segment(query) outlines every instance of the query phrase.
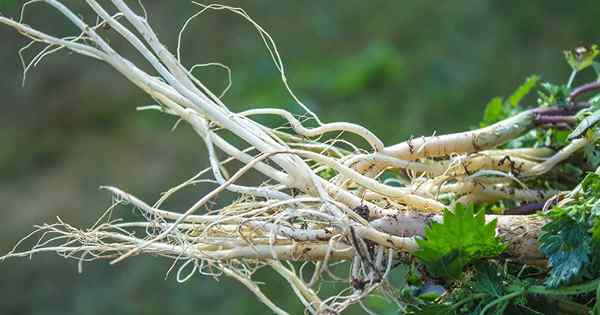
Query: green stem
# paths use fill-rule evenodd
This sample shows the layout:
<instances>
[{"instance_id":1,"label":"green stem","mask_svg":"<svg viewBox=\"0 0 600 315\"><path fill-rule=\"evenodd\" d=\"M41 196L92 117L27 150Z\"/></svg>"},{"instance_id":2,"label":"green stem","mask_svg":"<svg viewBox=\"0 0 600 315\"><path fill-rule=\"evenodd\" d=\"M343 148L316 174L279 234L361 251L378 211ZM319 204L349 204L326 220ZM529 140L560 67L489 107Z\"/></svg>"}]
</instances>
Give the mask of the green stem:
<instances>
[{"instance_id":1,"label":"green stem","mask_svg":"<svg viewBox=\"0 0 600 315\"><path fill-rule=\"evenodd\" d=\"M542 286L532 286L527 289L527 294L555 295L553 296L566 295L573 295L582 294L590 292L597 290L600 284L600 278L581 284L576 285L568 287L552 289L548 289Z\"/></svg>"},{"instance_id":2,"label":"green stem","mask_svg":"<svg viewBox=\"0 0 600 315\"><path fill-rule=\"evenodd\" d=\"M459 301L451 306L453 310L457 310L461 306L474 300L485 298L489 295L485 293L477 293L479 294L474 294L469 297L466 298Z\"/></svg>"},{"instance_id":3,"label":"green stem","mask_svg":"<svg viewBox=\"0 0 600 315\"><path fill-rule=\"evenodd\" d=\"M571 74L568 81L567 86L569 88L571 87L577 73L577 70L572 70Z\"/></svg>"},{"instance_id":4,"label":"green stem","mask_svg":"<svg viewBox=\"0 0 600 315\"><path fill-rule=\"evenodd\" d=\"M560 314L578 314L576 315L585 314L589 314L589 308L584 305L565 299L561 298L555 298L551 298L556 300L558 310Z\"/></svg>"},{"instance_id":5,"label":"green stem","mask_svg":"<svg viewBox=\"0 0 600 315\"><path fill-rule=\"evenodd\" d=\"M525 293L525 289L521 289L521 290L505 295L493 301L485 306L480 313L480 315L483 315L490 309L494 306L500 303L504 302L521 295Z\"/></svg>"}]
</instances>

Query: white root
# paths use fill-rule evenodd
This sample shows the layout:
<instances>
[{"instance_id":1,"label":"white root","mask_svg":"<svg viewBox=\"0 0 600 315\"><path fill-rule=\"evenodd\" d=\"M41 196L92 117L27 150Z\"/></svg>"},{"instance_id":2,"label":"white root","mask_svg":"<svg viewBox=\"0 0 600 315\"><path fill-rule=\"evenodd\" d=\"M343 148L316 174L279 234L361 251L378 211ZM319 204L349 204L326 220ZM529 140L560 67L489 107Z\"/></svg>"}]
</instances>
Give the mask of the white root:
<instances>
[{"instance_id":1,"label":"white root","mask_svg":"<svg viewBox=\"0 0 600 315\"><path fill-rule=\"evenodd\" d=\"M319 125L319 127L308 129L302 126L301 122L296 119L292 114L285 110L273 108L262 108L260 109L253 109L238 113L243 116L260 115L268 114L281 116L286 119L297 134L307 137L314 137L319 136L325 133L337 131L345 131L353 133L360 136L366 140L376 152L378 151L382 151L384 147L383 143L380 139L367 129L359 125L343 122L339 122Z\"/></svg>"},{"instance_id":2,"label":"white root","mask_svg":"<svg viewBox=\"0 0 600 315\"><path fill-rule=\"evenodd\" d=\"M235 279L246 286L249 290L255 294L259 300L270 308L275 314L282 315L288 315L288 313L280 308L269 299L260 289L257 284L250 279L240 274L236 271L221 265L221 269L226 275Z\"/></svg>"},{"instance_id":3,"label":"white root","mask_svg":"<svg viewBox=\"0 0 600 315\"><path fill-rule=\"evenodd\" d=\"M553 168L559 163L567 159L574 153L581 149L585 146L591 142L586 138L579 138L581 139L576 139L571 142L554 155L543 162L537 165L530 170L527 175L532 176L538 176L543 174L549 171Z\"/></svg>"}]
</instances>

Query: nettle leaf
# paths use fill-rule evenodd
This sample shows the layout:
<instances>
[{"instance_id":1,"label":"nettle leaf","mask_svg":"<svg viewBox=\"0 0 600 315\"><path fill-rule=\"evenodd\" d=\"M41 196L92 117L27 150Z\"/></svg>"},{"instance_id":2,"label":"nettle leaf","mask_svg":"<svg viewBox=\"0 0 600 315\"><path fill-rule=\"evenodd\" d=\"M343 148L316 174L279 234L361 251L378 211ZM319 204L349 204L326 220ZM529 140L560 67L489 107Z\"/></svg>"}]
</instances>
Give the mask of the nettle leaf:
<instances>
[{"instance_id":1,"label":"nettle leaf","mask_svg":"<svg viewBox=\"0 0 600 315\"><path fill-rule=\"evenodd\" d=\"M499 272L496 267L488 263L483 263L475 266L475 275L472 287L473 290L478 293L484 293L490 296L495 298L500 297L504 294L503 284L502 279Z\"/></svg>"},{"instance_id":2,"label":"nettle leaf","mask_svg":"<svg viewBox=\"0 0 600 315\"><path fill-rule=\"evenodd\" d=\"M528 77L524 83L520 86L517 89L513 94L509 97L508 102L512 107L516 107L520 102L531 90L531 89L535 87L538 82L540 78L540 77L536 75L531 75L533 76Z\"/></svg>"},{"instance_id":3,"label":"nettle leaf","mask_svg":"<svg viewBox=\"0 0 600 315\"><path fill-rule=\"evenodd\" d=\"M583 225L578 223L573 219L564 213L543 227L539 240L540 244L540 249L548 258L548 263L551 268L550 273L545 282L548 287L556 287L568 283L572 280L580 276L584 267L589 261L589 255L591 251L591 241L587 234L587 228ZM557 213L563 209L555 209L554 212Z\"/></svg>"},{"instance_id":4,"label":"nettle leaf","mask_svg":"<svg viewBox=\"0 0 600 315\"><path fill-rule=\"evenodd\" d=\"M581 193L577 195L573 201L561 207L556 207L548 214L551 219L542 229L539 240L540 250L547 256L551 271L546 281L546 285L550 287L556 287L591 274L597 274L598 270L595 266L599 265L597 244L600 239L600 175L593 173L588 173L581 183Z\"/></svg>"},{"instance_id":5,"label":"nettle leaf","mask_svg":"<svg viewBox=\"0 0 600 315\"><path fill-rule=\"evenodd\" d=\"M582 194L578 195L575 201L560 208L556 208L550 213L550 217L554 220L567 220L562 216L565 216L575 221L575 223L580 225L582 229L587 230L591 235L594 241L600 241L600 175L590 171L581 182ZM589 234L585 236L589 239Z\"/></svg>"},{"instance_id":6,"label":"nettle leaf","mask_svg":"<svg viewBox=\"0 0 600 315\"><path fill-rule=\"evenodd\" d=\"M466 265L479 258L496 256L502 253L507 247L495 236L496 220L486 224L483 210L474 215L473 205L465 207L459 203L452 212L446 209L443 214L443 223L434 223L425 230L425 239L417 240L420 249L415 254L425 265L431 275L448 279L459 279L463 269Z\"/></svg>"},{"instance_id":7,"label":"nettle leaf","mask_svg":"<svg viewBox=\"0 0 600 315\"><path fill-rule=\"evenodd\" d=\"M565 58L574 71L580 71L592 65L594 60L598 55L600 51L596 45L592 45L590 48L582 47L577 48L573 51L564 51Z\"/></svg>"}]
</instances>

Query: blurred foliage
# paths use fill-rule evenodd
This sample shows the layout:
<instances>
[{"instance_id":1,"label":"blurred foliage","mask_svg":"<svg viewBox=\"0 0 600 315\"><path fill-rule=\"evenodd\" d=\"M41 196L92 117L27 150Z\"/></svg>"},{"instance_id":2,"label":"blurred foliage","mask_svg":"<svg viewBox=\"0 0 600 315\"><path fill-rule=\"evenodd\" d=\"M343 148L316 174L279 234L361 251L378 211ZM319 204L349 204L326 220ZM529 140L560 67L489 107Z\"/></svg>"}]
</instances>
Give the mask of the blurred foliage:
<instances>
[{"instance_id":1,"label":"blurred foliage","mask_svg":"<svg viewBox=\"0 0 600 315\"><path fill-rule=\"evenodd\" d=\"M597 19L600 9L595 1L514 1L504 2L470 1L446 2L422 1L400 2L351 0L322 3L312 2L225 1L230 5L242 6L273 35L283 55L291 85L299 95L325 121L349 121L366 125L389 144L414 136L461 130L475 125L491 95L506 95L530 73L540 73L541 80L555 82L572 72L562 61L561 50L597 41ZM0 103L2 107L0 145L1 251L5 252L21 237L29 233L31 224L54 221L57 215L74 225L89 226L110 202L110 197L96 189L101 184L115 184L152 202L160 192L180 182L206 166L202 142L185 125L170 133L174 119L155 113L136 113L135 106L150 104L151 100L111 69L88 58L62 53L50 57L28 75L24 88L21 84L20 65L16 51L26 42L6 27L0 27L0 56L1 60ZM239 284L227 279L218 282L206 277L196 277L182 285L172 277L164 278L171 262L163 259L136 258L113 268L102 262L84 264L84 275L76 275L77 264L49 255L28 260L12 260L0 265L2 272L0 314L195 314L199 311L212 314L264 313L267 309ZM195 21L184 37L183 59L186 64L220 61L233 67L233 88L224 99L235 111L257 106L280 106L299 113L286 92L256 33L237 17L221 13L211 13ZM146 1L152 24L169 47L175 47L177 30L193 8L188 2ZM74 29L41 3L26 12L26 21L52 34L67 34ZM264 290L291 313L300 314L302 308L283 282L266 273L259 276L275 282ZM210 187L192 187L165 206L185 208ZM221 70L198 70L198 76L218 92L224 87L225 76ZM0 13L17 17L20 1L0 1ZM376 301L368 303L385 315L397 312ZM114 36L113 43L138 62L127 45ZM419 271L407 270L394 275L410 283L410 274ZM65 1L75 8L85 8L83 1ZM362 314L363 310L356 306L347 313ZM530 95L519 102L535 102ZM122 209L119 215L135 215Z\"/></svg>"}]
</instances>

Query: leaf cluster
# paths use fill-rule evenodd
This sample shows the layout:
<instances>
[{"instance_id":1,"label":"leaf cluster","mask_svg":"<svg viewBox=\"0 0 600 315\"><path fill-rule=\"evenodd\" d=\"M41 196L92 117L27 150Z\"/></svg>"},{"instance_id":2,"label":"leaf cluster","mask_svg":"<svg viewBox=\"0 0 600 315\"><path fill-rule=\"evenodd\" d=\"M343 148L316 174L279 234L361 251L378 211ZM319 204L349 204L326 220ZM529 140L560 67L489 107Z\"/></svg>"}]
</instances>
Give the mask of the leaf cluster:
<instances>
[{"instance_id":1,"label":"leaf cluster","mask_svg":"<svg viewBox=\"0 0 600 315\"><path fill-rule=\"evenodd\" d=\"M547 215L551 221L544 226L539 240L541 250L548 258L548 262L551 270L545 282L548 287L556 287L586 278L592 278L600 274L598 267L600 263L600 175L593 173L589 173L582 182L579 189L575 189L571 196L572 200L564 205L552 209Z\"/></svg>"},{"instance_id":2,"label":"leaf cluster","mask_svg":"<svg viewBox=\"0 0 600 315\"><path fill-rule=\"evenodd\" d=\"M443 214L443 223L434 223L425 230L425 239L417 240L420 249L415 254L427 268L428 272L433 276L451 280L459 279L465 266L474 261L481 258L499 256L507 247L495 236L496 220L485 224L485 213L481 211L474 215L474 205L464 206L458 203L453 212L446 209Z\"/></svg>"},{"instance_id":3,"label":"leaf cluster","mask_svg":"<svg viewBox=\"0 0 600 315\"><path fill-rule=\"evenodd\" d=\"M588 48L584 47L580 47L573 50L564 51L564 55L567 62L571 67L575 71L580 71L590 66L597 67L598 63L593 60L600 54L600 50L598 49L597 45L593 45Z\"/></svg>"}]
</instances>

